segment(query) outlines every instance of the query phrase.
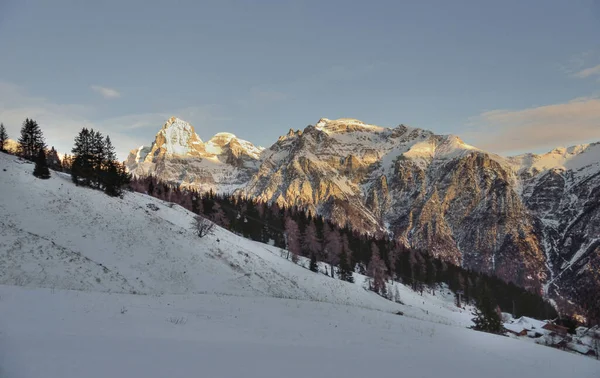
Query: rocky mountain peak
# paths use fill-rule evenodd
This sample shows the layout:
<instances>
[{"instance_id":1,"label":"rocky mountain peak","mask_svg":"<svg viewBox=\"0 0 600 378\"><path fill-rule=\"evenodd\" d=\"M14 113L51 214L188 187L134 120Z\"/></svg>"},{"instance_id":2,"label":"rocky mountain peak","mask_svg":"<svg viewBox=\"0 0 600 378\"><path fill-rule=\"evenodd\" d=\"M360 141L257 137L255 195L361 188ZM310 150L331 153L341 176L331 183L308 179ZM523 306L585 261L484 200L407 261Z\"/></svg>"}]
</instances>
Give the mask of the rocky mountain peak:
<instances>
[{"instance_id":1,"label":"rocky mountain peak","mask_svg":"<svg viewBox=\"0 0 600 378\"><path fill-rule=\"evenodd\" d=\"M136 175L152 174L166 181L176 181L203 191L238 193L258 200L305 208L341 225L349 225L363 232L388 232L406 245L426 250L444 259L478 271L494 274L503 279L557 298L575 299L578 294L569 287L582 287L597 291L594 273L600 271L600 152L599 143L555 149L545 154L527 154L506 158L469 145L456 135L438 135L430 131L401 124L394 128L376 126L351 118L330 119L322 118L315 124L299 130L291 129L266 151L227 133L218 133L204 144L187 122L171 117L159 133L151 149L144 147L133 151L127 165ZM167 154L181 150L183 154Z\"/></svg>"},{"instance_id":2,"label":"rocky mountain peak","mask_svg":"<svg viewBox=\"0 0 600 378\"><path fill-rule=\"evenodd\" d=\"M350 118L342 118L335 120L331 120L327 118L321 118L315 125L316 128L327 133L341 133L357 131L381 131L385 130L385 128L378 126L366 124L366 123L356 119Z\"/></svg>"},{"instance_id":3,"label":"rocky mountain peak","mask_svg":"<svg viewBox=\"0 0 600 378\"><path fill-rule=\"evenodd\" d=\"M126 161L126 166L131 173L141 176L152 175L168 182L177 182L185 186L192 186L199 190L204 191L212 190L216 191L231 192L247 181L249 177L257 168L259 158L263 148L255 146L249 142L238 138L233 134L224 132L218 133L205 143L199 137L191 124L176 117L170 117L156 135L155 139L150 147L143 146L131 151Z\"/></svg>"},{"instance_id":4,"label":"rocky mountain peak","mask_svg":"<svg viewBox=\"0 0 600 378\"><path fill-rule=\"evenodd\" d=\"M233 140L236 140L237 138L234 134L226 132L221 132L216 134L206 143L209 143L222 147L229 143Z\"/></svg>"},{"instance_id":5,"label":"rocky mountain peak","mask_svg":"<svg viewBox=\"0 0 600 378\"><path fill-rule=\"evenodd\" d=\"M153 147L151 152L156 153L158 149L158 154L165 154L169 156L199 156L204 150L204 146L202 141L199 136L195 133L193 126L187 122L175 117L171 117L163 126L161 130L157 133Z\"/></svg>"}]
</instances>

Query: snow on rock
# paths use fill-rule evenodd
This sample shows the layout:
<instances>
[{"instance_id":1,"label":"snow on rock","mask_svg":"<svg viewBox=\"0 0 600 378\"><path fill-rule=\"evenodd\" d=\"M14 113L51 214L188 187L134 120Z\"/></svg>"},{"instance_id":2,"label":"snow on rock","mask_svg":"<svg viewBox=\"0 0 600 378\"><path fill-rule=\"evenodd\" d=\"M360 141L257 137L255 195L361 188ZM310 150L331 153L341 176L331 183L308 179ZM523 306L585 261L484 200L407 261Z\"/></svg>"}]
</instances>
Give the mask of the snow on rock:
<instances>
[{"instance_id":1,"label":"snow on rock","mask_svg":"<svg viewBox=\"0 0 600 378\"><path fill-rule=\"evenodd\" d=\"M263 148L254 146L250 142L240 139L230 133L218 133L205 144L196 133L192 125L176 117L171 117L157 134L151 147L140 147L130 153L125 163L129 171L136 176L142 176L153 175L164 181L177 183L204 191L212 190L219 193L230 193L243 186L258 167L258 161Z\"/></svg>"},{"instance_id":2,"label":"snow on rock","mask_svg":"<svg viewBox=\"0 0 600 378\"><path fill-rule=\"evenodd\" d=\"M484 371L487 377L597 377L600 366L596 361L548 348L466 329L471 313L453 306L453 296L445 288L422 296L396 282L402 304L391 302L363 288L365 277L355 274L355 285L315 273L282 257L283 250L238 237L221 228L200 240L191 230L192 214L180 207L140 194L128 193L121 199L109 197L98 191L74 186L67 175L54 173L49 180L37 180L31 173L33 165L0 153L0 268L0 376L15 378L52 378L125 376L164 377L188 377L195 374L211 377L305 377L308 370L313 377L363 377L372 374L374 366L380 374L395 374L400 370L407 376L479 377Z\"/></svg>"},{"instance_id":3,"label":"snow on rock","mask_svg":"<svg viewBox=\"0 0 600 378\"><path fill-rule=\"evenodd\" d=\"M164 139L162 145L166 150L167 156L178 155L182 156L193 153L194 149L197 145L202 145L202 141L194 131L193 127L188 123L176 117L172 117L165 124L159 133Z\"/></svg>"},{"instance_id":4,"label":"snow on rock","mask_svg":"<svg viewBox=\"0 0 600 378\"><path fill-rule=\"evenodd\" d=\"M403 310L410 316L426 317L426 313L419 308L413 308L421 298L400 285L400 292L405 294L407 306L401 306L363 289L365 277L357 275L355 285L314 273L281 257L284 253L278 248L245 239L218 227L213 235L198 239L191 227L193 214L179 206L137 193L127 193L123 199L112 198L99 191L75 186L68 175L54 173L49 180L37 180L31 173L33 165L0 152L0 211L3 215L0 225L3 237L0 241L0 284L91 291L146 294L150 295L211 293L224 295L281 297L356 306L392 312ZM469 325L468 316L437 298L429 302L432 313L437 307L441 313L431 314L431 318L454 324Z\"/></svg>"},{"instance_id":5,"label":"snow on rock","mask_svg":"<svg viewBox=\"0 0 600 378\"><path fill-rule=\"evenodd\" d=\"M242 194L261 201L275 202L284 206L298 206L319 214L341 225L349 224L355 229L367 233L388 232L414 248L426 249L444 260L499 277L534 291L542 291L559 303L575 303L574 308L565 311L579 311L578 303L584 299L572 288L582 288L591 293L599 289L593 274L600 265L600 207L596 206L600 185L600 143L596 143L557 149L542 155L528 154L506 158L468 145L455 135L437 135L430 131L402 125L392 128L372 125L352 118L330 119L322 118L315 125L299 130L291 130L265 151L228 133L218 133L193 154L171 157L145 149L133 150L127 165L135 175L153 175L204 191Z\"/></svg>"},{"instance_id":6,"label":"snow on rock","mask_svg":"<svg viewBox=\"0 0 600 378\"><path fill-rule=\"evenodd\" d=\"M563 171L572 171L577 175L583 176L595 173L600 170L600 143L592 143L573 146L567 148L563 147L557 148L547 153L539 155L535 154L525 154L512 157L507 160L514 164L520 172L530 172L536 174L542 173L556 169Z\"/></svg>"}]
</instances>

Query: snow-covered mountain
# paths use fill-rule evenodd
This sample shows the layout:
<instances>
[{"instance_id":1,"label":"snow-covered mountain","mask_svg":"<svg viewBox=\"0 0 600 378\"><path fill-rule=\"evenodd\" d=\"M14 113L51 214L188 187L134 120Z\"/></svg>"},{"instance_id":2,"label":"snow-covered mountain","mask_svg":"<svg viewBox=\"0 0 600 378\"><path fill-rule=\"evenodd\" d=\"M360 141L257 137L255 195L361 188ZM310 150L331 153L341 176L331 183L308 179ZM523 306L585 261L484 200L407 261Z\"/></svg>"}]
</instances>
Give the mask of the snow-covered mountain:
<instances>
[{"instance_id":1,"label":"snow-covered mountain","mask_svg":"<svg viewBox=\"0 0 600 378\"><path fill-rule=\"evenodd\" d=\"M454 306L452 295L443 289L421 295L395 282L402 304L391 302L363 288L365 277L355 273L355 284L315 273L286 259L279 249L242 238L217 227L215 234L199 239L191 229L192 214L179 206L137 193L127 193L123 199L106 196L102 192L74 185L68 176L54 172L49 180L38 180L32 175L33 165L0 152L0 294L2 313L0 324L0 375L14 378L135 376L154 377L186 377L198 372L211 377L247 376L252 377L304 377L309 370L316 376L365 377L375 366L380 373L393 374L399 370L411 376L432 376L475 377L487 370L490 377L505 377L518 371L520 376L564 377L576 370L578 378L597 377L598 363L594 360L521 341L468 330L471 312Z\"/></svg>"},{"instance_id":2,"label":"snow-covered mountain","mask_svg":"<svg viewBox=\"0 0 600 378\"><path fill-rule=\"evenodd\" d=\"M178 182L186 186L192 186L203 191L215 190L231 192L245 184L258 167L259 155L263 149L256 147L247 141L239 139L234 135L229 133L219 133L204 143L196 133L192 125L175 117L171 117L157 134L151 146L142 146L132 151L125 162L128 168L134 175L147 175L152 174L165 181Z\"/></svg>"},{"instance_id":3,"label":"snow-covered mountain","mask_svg":"<svg viewBox=\"0 0 600 378\"><path fill-rule=\"evenodd\" d=\"M597 293L600 288L600 142L563 148L558 148L543 155L527 154L507 159L513 164L519 179L518 191L524 204L535 220L535 226L540 236L540 244L546 255L550 276L546 286L547 292L556 297L562 297L600 309L600 297Z\"/></svg>"},{"instance_id":4,"label":"snow-covered mountain","mask_svg":"<svg viewBox=\"0 0 600 378\"><path fill-rule=\"evenodd\" d=\"M600 191L600 144L594 144L558 149L543 155L529 154L506 158L470 146L454 135L437 135L429 131L402 125L392 128L371 125L354 119L323 120L302 130L290 130L266 150L246 148L244 174L233 175L233 181L215 180L211 187L216 191L240 193L263 201L275 201L283 205L297 205L364 232L388 232L413 247L426 249L447 260L480 271L491 273L522 286L580 302L590 300L590 290L600 290L600 249L600 211L598 207ZM179 157L161 159L161 163L145 168L134 151L129 166L136 174L152 173L187 185L195 183L183 176ZM225 158L212 172L239 172L240 168ZM207 159L189 154L188 165L203 164ZM197 185L201 190L207 186L199 179Z\"/></svg>"}]
</instances>

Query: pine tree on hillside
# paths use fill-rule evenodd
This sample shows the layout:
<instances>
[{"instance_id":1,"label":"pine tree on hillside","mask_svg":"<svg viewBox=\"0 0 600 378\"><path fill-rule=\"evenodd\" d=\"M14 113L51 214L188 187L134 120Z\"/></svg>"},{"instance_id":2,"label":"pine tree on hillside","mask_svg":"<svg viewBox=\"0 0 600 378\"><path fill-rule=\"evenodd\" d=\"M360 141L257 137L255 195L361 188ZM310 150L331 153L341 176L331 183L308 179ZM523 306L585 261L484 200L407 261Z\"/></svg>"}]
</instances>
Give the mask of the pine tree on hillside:
<instances>
[{"instance_id":1,"label":"pine tree on hillside","mask_svg":"<svg viewBox=\"0 0 600 378\"><path fill-rule=\"evenodd\" d=\"M488 286L484 284L476 300L476 311L472 314L476 317L472 319L474 324L473 329L490 333L501 334L503 330L501 318L496 309L497 305L495 304Z\"/></svg>"},{"instance_id":2,"label":"pine tree on hillside","mask_svg":"<svg viewBox=\"0 0 600 378\"><path fill-rule=\"evenodd\" d=\"M99 181L97 186L103 186L106 194L113 196L121 196L123 192L123 188L131 182L131 175L126 170L125 166L117 161L116 152L108 134L103 140L100 133L96 132L92 138L94 161L96 165L95 169L96 175Z\"/></svg>"},{"instance_id":3,"label":"pine tree on hillside","mask_svg":"<svg viewBox=\"0 0 600 378\"><path fill-rule=\"evenodd\" d=\"M6 152L5 146L8 139L8 136L5 128L3 124L1 122L0 125L0 152Z\"/></svg>"},{"instance_id":4,"label":"pine tree on hillside","mask_svg":"<svg viewBox=\"0 0 600 378\"><path fill-rule=\"evenodd\" d=\"M102 172L102 184L104 188L105 193L111 196L122 196L123 192L123 188L130 183L131 177L126 171L125 165L115 161L107 161L104 165L104 169Z\"/></svg>"},{"instance_id":5,"label":"pine tree on hillside","mask_svg":"<svg viewBox=\"0 0 600 378\"><path fill-rule=\"evenodd\" d=\"M67 173L71 173L72 164L73 162L73 158L72 156L67 154L68 155L64 155L62 160L61 163L61 169L62 171Z\"/></svg>"},{"instance_id":6,"label":"pine tree on hillside","mask_svg":"<svg viewBox=\"0 0 600 378\"><path fill-rule=\"evenodd\" d=\"M35 167L33 173L34 176L41 179L50 179L50 174L47 163L46 156L43 148L40 148L37 157L35 161Z\"/></svg>"},{"instance_id":7,"label":"pine tree on hillside","mask_svg":"<svg viewBox=\"0 0 600 378\"><path fill-rule=\"evenodd\" d=\"M309 269L314 272L317 272L318 274L318 263L317 258L315 253L311 253L310 256L310 260Z\"/></svg>"},{"instance_id":8,"label":"pine tree on hillside","mask_svg":"<svg viewBox=\"0 0 600 378\"><path fill-rule=\"evenodd\" d=\"M53 145L47 155L47 159L48 167L53 170L57 171L61 171L62 169L62 163Z\"/></svg>"},{"instance_id":9,"label":"pine tree on hillside","mask_svg":"<svg viewBox=\"0 0 600 378\"><path fill-rule=\"evenodd\" d=\"M27 118L24 122L21 129L19 141L18 154L25 159L32 161L38 156L40 149L46 148L46 146L42 132L39 126L35 120Z\"/></svg>"},{"instance_id":10,"label":"pine tree on hillside","mask_svg":"<svg viewBox=\"0 0 600 378\"><path fill-rule=\"evenodd\" d=\"M344 248L340 256L339 269L339 277L343 280L349 282L354 282L353 272L351 268L351 253L348 249Z\"/></svg>"},{"instance_id":11,"label":"pine tree on hillside","mask_svg":"<svg viewBox=\"0 0 600 378\"><path fill-rule=\"evenodd\" d=\"M109 136L108 135L105 137L104 144L104 149L103 147L104 153L104 160L112 161L116 161L117 159L115 149L113 145Z\"/></svg>"},{"instance_id":12,"label":"pine tree on hillside","mask_svg":"<svg viewBox=\"0 0 600 378\"><path fill-rule=\"evenodd\" d=\"M71 169L72 180L77 185L82 184L86 186L90 185L92 174L93 176L93 164L91 152L91 143L90 130L83 128L75 138L75 144L72 150L73 158Z\"/></svg>"},{"instance_id":13,"label":"pine tree on hillside","mask_svg":"<svg viewBox=\"0 0 600 378\"><path fill-rule=\"evenodd\" d=\"M103 170L105 167L105 161L108 159L105 159L105 142L104 138L100 132L92 129L90 132L90 146L91 162L93 174L92 173L91 184L100 189L103 185ZM116 171L119 169L115 169L115 173Z\"/></svg>"}]
</instances>

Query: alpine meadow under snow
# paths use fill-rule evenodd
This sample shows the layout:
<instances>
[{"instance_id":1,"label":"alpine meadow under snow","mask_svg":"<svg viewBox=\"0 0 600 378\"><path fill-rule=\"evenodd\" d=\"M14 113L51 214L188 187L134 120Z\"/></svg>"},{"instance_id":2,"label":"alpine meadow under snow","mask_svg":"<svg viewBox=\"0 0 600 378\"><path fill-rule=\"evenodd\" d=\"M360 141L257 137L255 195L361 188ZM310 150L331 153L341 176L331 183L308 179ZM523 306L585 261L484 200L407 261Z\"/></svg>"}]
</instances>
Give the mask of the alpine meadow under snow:
<instances>
[{"instance_id":1,"label":"alpine meadow under snow","mask_svg":"<svg viewBox=\"0 0 600 378\"><path fill-rule=\"evenodd\" d=\"M121 200L91 189L75 186L68 176L54 171L49 181L34 178L32 164L0 152L0 377L20 378L43 377L237 377L361 377L377 375L419 377L599 377L599 361L526 342L469 330L471 312L454 306L452 295L444 290L422 296L397 283L401 303L391 302L363 288L365 277L355 274L355 284L308 271L308 262L302 259L298 265L285 259L283 250L241 238L219 227L213 234L198 239L192 228L193 214L180 207L145 195L127 192Z\"/></svg>"}]
</instances>

